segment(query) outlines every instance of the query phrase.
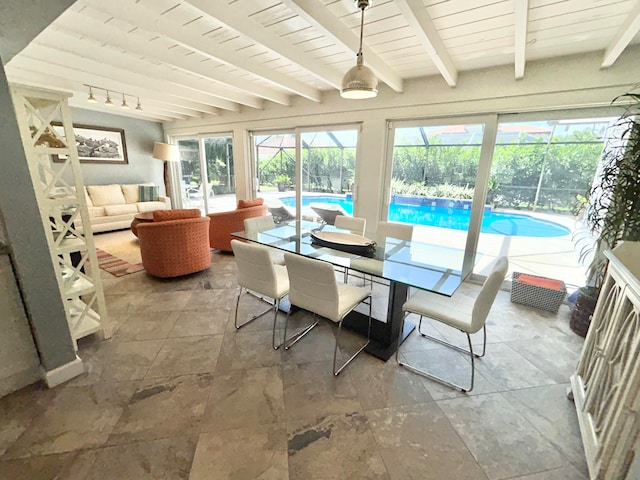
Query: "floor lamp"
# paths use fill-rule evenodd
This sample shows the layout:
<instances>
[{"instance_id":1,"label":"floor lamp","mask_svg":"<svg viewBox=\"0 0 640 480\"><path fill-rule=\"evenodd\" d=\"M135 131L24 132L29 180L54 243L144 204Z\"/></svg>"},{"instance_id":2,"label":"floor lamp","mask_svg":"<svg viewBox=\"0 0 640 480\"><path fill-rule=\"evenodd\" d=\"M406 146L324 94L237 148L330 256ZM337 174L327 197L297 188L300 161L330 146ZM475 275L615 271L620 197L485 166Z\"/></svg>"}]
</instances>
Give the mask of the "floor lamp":
<instances>
[{"instance_id":1,"label":"floor lamp","mask_svg":"<svg viewBox=\"0 0 640 480\"><path fill-rule=\"evenodd\" d=\"M164 143L157 142L154 144L153 157L154 158L164 161L164 175L165 193L167 197L171 197L170 185L169 170L168 162L176 162L180 160L178 146Z\"/></svg>"}]
</instances>

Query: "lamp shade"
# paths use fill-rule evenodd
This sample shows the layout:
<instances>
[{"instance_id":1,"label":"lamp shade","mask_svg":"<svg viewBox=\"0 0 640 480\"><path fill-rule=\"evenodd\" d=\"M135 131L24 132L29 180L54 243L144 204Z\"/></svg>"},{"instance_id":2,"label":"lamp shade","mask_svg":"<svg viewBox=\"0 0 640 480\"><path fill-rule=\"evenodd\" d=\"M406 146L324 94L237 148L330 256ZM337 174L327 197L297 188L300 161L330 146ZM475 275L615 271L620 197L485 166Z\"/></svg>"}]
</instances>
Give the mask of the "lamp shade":
<instances>
[{"instance_id":1,"label":"lamp shade","mask_svg":"<svg viewBox=\"0 0 640 480\"><path fill-rule=\"evenodd\" d=\"M165 161L179 161L179 153L178 146L164 143L156 142L154 143L153 156L154 158Z\"/></svg>"},{"instance_id":2,"label":"lamp shade","mask_svg":"<svg viewBox=\"0 0 640 480\"><path fill-rule=\"evenodd\" d=\"M360 55L357 65L353 67L344 75L340 94L342 98L353 99L363 99L376 97L378 93L378 80L373 71L363 64Z\"/></svg>"}]
</instances>

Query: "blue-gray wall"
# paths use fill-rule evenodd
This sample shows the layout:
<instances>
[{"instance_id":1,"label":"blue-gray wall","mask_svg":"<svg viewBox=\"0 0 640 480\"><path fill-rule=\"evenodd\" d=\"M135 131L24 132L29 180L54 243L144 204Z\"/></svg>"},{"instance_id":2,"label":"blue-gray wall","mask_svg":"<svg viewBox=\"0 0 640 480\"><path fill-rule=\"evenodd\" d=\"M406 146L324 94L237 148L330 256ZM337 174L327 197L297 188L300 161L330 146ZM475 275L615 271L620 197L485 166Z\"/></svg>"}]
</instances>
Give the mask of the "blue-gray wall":
<instances>
[{"instance_id":1,"label":"blue-gray wall","mask_svg":"<svg viewBox=\"0 0 640 480\"><path fill-rule=\"evenodd\" d=\"M84 109L72 108L71 111L74 124L79 124L124 129L129 164L95 164L85 163L81 164L85 185L100 185L116 183L142 183L151 182L161 187L159 191L164 192L163 167L163 162L153 158L152 155L154 142L164 142L163 128L161 123L135 119L119 115L102 113Z\"/></svg>"}]
</instances>

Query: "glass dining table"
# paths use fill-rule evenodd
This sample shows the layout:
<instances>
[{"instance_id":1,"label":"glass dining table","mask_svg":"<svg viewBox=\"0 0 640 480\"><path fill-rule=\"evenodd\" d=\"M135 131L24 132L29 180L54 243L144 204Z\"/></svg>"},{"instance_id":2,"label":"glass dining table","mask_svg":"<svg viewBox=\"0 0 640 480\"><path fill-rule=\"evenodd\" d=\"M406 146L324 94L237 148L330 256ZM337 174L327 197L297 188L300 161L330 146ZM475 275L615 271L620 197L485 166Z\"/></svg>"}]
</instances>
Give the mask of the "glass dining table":
<instances>
[{"instance_id":1,"label":"glass dining table","mask_svg":"<svg viewBox=\"0 0 640 480\"><path fill-rule=\"evenodd\" d=\"M461 250L415 240L407 241L391 237L367 234L366 238L375 243L375 249L364 254L347 247L345 251L340 244L332 247L317 243L321 232L350 233L330 225L320 225L306 221L292 221L258 233L234 232L233 237L269 246L281 250L329 262L335 266L347 268L352 275L363 277L369 276L377 280L371 282L389 289L386 298L386 314L380 312L372 318L371 341L365 351L385 361L389 359L415 326L410 322L405 322L405 328L401 336L402 306L406 300L410 286L451 297L463 280L461 273L464 252ZM344 327L366 335L368 323L368 308L361 311L354 310L343 321Z\"/></svg>"}]
</instances>

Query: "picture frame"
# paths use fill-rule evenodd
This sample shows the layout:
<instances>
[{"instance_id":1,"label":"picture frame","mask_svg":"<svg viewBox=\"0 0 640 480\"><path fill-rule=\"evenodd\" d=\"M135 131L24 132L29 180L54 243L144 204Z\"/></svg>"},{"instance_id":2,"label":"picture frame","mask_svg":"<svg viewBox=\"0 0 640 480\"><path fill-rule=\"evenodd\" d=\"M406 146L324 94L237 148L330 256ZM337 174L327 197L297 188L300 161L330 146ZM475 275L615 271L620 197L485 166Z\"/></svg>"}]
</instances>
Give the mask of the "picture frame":
<instances>
[{"instance_id":1,"label":"picture frame","mask_svg":"<svg viewBox=\"0 0 640 480\"><path fill-rule=\"evenodd\" d=\"M80 163L107 164L128 164L128 159L124 129L78 124L74 124L73 127L79 159ZM66 156L62 155L52 155L54 162L60 163L66 161ZM62 124L58 123L52 123L53 128L64 135Z\"/></svg>"}]
</instances>

